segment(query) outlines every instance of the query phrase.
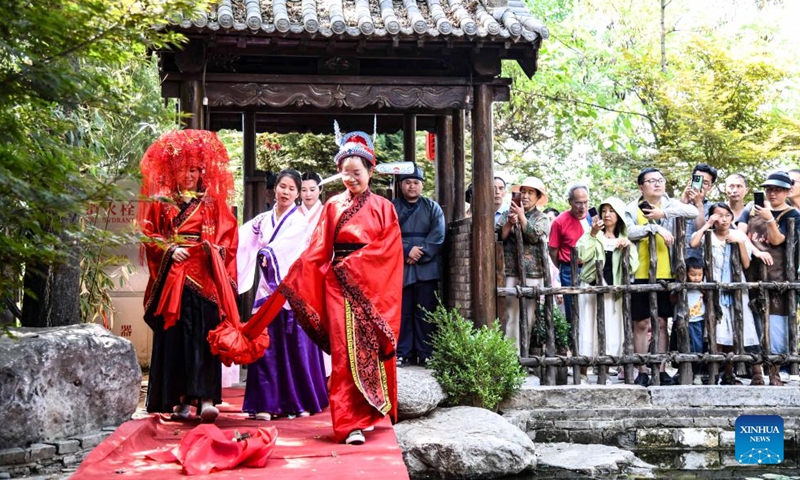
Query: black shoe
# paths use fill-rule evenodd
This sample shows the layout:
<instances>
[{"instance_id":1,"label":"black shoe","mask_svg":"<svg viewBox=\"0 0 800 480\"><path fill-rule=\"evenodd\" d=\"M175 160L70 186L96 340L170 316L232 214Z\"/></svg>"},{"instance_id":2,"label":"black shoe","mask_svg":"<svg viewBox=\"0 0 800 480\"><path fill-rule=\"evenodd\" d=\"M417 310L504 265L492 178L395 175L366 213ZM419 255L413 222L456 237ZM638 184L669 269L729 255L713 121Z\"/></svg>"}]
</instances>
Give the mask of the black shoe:
<instances>
[{"instance_id":1,"label":"black shoe","mask_svg":"<svg viewBox=\"0 0 800 480\"><path fill-rule=\"evenodd\" d=\"M420 358L418 362L418 365L422 367L427 369L429 366L429 358Z\"/></svg>"},{"instance_id":2,"label":"black shoe","mask_svg":"<svg viewBox=\"0 0 800 480\"><path fill-rule=\"evenodd\" d=\"M640 372L634 381L634 383L638 385L643 387L647 387L649 385L650 381L649 375L643 372Z\"/></svg>"},{"instance_id":3,"label":"black shoe","mask_svg":"<svg viewBox=\"0 0 800 480\"><path fill-rule=\"evenodd\" d=\"M401 368L407 367L412 365L412 359L408 357L397 357L397 366Z\"/></svg>"},{"instance_id":4,"label":"black shoe","mask_svg":"<svg viewBox=\"0 0 800 480\"><path fill-rule=\"evenodd\" d=\"M660 385L663 386L670 386L675 385L673 378L669 376L670 375L665 372L660 372L659 375Z\"/></svg>"}]
</instances>

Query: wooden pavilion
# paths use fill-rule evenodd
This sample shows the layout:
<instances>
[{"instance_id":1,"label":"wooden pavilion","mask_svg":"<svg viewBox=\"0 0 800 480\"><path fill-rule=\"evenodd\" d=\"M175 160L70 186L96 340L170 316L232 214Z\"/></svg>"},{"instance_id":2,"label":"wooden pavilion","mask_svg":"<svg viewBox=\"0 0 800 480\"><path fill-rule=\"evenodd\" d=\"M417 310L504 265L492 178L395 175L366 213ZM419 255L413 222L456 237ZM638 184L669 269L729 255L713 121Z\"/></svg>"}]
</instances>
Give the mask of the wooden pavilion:
<instances>
[{"instance_id":1,"label":"wooden pavilion","mask_svg":"<svg viewBox=\"0 0 800 480\"><path fill-rule=\"evenodd\" d=\"M169 27L186 35L188 42L181 50L159 50L163 97L179 98L182 111L189 114L187 128L242 129L244 138L245 221L253 217L265 200L266 179L255 171L256 134L260 132L298 132L331 133L334 117L344 130L371 130L375 114L379 132L404 131L404 159L414 162L416 130L437 133L436 193L452 232L463 232L451 241L450 266L444 277L454 279L446 290L446 304L458 307L479 326L494 319L496 293L493 218L492 102L509 100L510 79L501 78L501 60L516 60L529 77L536 73L538 50L548 33L543 24L532 16L521 0L222 0L208 11L177 21ZM465 112L471 112L473 194L472 219L465 219Z\"/></svg>"}]
</instances>

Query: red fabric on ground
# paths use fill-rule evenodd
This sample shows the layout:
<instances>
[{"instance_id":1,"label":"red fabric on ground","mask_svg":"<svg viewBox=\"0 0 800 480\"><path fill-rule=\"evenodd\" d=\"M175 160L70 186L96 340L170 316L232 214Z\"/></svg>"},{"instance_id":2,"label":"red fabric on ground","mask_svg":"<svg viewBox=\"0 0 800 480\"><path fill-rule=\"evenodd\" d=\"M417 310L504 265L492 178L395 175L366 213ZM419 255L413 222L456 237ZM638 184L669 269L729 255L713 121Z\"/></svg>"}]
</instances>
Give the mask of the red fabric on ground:
<instances>
[{"instance_id":1,"label":"red fabric on ground","mask_svg":"<svg viewBox=\"0 0 800 480\"><path fill-rule=\"evenodd\" d=\"M245 390L236 388L223 389L224 404L218 406L221 412L215 424L232 439L236 433L255 432L258 427L273 426L278 430L277 442L264 468L241 468L190 477L194 479L215 478L234 478L238 479L257 478L294 479L313 478L340 479L360 478L381 479L409 479L391 423L387 417L371 432L365 432L367 443L359 446L334 443L330 414L327 409L317 415L289 420L284 418L267 422L251 420L240 410ZM200 424L199 419L181 422L170 421L167 415L153 414L148 418L126 422L89 454L73 477L77 479L144 478L148 480L167 479L186 476L179 463L163 463L148 459L146 455L176 447L187 433Z\"/></svg>"}]
</instances>

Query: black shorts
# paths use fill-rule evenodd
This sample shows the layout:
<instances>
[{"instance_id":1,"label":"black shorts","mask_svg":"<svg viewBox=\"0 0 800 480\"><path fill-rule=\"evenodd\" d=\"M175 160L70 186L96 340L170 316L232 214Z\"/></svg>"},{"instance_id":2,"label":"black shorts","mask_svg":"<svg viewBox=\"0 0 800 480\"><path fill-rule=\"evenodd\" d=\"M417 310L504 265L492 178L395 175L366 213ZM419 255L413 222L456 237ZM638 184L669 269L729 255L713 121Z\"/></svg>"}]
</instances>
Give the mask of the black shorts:
<instances>
[{"instance_id":1,"label":"black shorts","mask_svg":"<svg viewBox=\"0 0 800 480\"><path fill-rule=\"evenodd\" d=\"M650 320L649 292L635 292L631 294L631 321ZM673 303L671 302L669 292L663 291L658 291L657 296L658 317L666 319L673 316ZM649 284L648 280L635 279L633 284Z\"/></svg>"}]
</instances>

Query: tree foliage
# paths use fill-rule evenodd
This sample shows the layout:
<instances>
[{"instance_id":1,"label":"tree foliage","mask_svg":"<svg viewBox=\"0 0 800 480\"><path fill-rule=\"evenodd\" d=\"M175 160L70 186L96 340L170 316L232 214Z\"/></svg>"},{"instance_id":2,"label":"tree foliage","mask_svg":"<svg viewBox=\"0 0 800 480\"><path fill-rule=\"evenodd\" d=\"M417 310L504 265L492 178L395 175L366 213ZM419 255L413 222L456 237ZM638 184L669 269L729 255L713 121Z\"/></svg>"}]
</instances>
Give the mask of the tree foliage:
<instances>
[{"instance_id":1,"label":"tree foliage","mask_svg":"<svg viewBox=\"0 0 800 480\"><path fill-rule=\"evenodd\" d=\"M762 178L769 168L798 161L796 120L798 111L797 90L799 83L796 48L787 44L787 37L772 21L786 7L783 2L720 0L707 2L700 9L695 1L628 1L596 0L581 2L551 0L528 4L549 27L551 36L540 51L539 72L530 80L510 61L504 72L513 78L512 100L495 110L501 166L519 175L538 174L557 190L578 178L589 179L600 197L611 194L634 194L633 175L645 165L665 169L672 192L682 189L694 164L705 161L724 173L741 172L752 178ZM664 29L661 25L661 7L664 11ZM661 39L665 46L662 66Z\"/></svg>"},{"instance_id":2,"label":"tree foliage","mask_svg":"<svg viewBox=\"0 0 800 480\"><path fill-rule=\"evenodd\" d=\"M3 298L16 298L22 286L23 274L38 276L45 284L64 266L77 264L89 237L82 219L89 205L108 201L114 197L113 176L125 173L134 158L141 155L141 145L151 142L153 132L139 126L154 114L153 103L140 102L143 92L132 88L130 72L144 56L147 48L179 43L179 36L157 28L166 24L167 16L182 12L193 12L204 6L187 0L166 1L44 0L37 2L17 2L12 14L0 16L0 225L4 234L0 243L0 262L3 266L0 289ZM40 292L27 290L26 306L46 301ZM106 133L126 131L112 143Z\"/></svg>"}]
</instances>

